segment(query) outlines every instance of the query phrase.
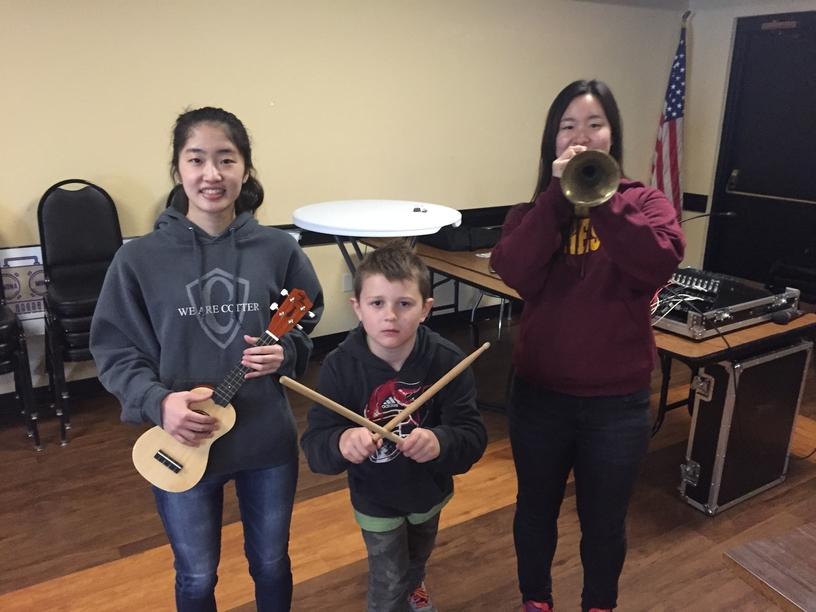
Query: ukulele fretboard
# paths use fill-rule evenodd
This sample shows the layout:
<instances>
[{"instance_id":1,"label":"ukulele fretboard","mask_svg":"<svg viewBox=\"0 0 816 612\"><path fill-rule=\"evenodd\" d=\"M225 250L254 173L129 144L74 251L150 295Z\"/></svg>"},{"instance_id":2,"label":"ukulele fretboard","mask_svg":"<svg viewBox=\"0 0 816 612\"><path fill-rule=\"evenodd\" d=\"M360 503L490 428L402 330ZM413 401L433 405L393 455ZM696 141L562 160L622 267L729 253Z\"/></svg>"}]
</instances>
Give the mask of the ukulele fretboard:
<instances>
[{"instance_id":1,"label":"ukulele fretboard","mask_svg":"<svg viewBox=\"0 0 816 612\"><path fill-rule=\"evenodd\" d=\"M245 381L244 377L251 369L239 364L230 371L222 382L217 386L213 392L213 400L217 405L224 406L230 403L232 399ZM260 337L255 346L265 346L275 344L279 339L274 336L271 332L266 331Z\"/></svg>"}]
</instances>

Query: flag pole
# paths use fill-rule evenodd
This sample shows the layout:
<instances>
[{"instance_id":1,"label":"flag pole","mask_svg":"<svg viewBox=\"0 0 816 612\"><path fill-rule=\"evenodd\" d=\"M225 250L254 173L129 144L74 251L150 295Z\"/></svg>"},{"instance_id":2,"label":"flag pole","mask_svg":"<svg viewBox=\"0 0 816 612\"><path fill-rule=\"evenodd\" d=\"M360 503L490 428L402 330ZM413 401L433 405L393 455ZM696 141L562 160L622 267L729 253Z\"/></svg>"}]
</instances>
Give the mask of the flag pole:
<instances>
[{"instance_id":1,"label":"flag pole","mask_svg":"<svg viewBox=\"0 0 816 612\"><path fill-rule=\"evenodd\" d=\"M679 40L671 67L662 110L659 122L651 170L651 184L663 192L675 208L678 220L682 218L682 204L683 196L681 176L683 147L683 122L685 102L686 28L693 11L687 10L682 14Z\"/></svg>"}]
</instances>

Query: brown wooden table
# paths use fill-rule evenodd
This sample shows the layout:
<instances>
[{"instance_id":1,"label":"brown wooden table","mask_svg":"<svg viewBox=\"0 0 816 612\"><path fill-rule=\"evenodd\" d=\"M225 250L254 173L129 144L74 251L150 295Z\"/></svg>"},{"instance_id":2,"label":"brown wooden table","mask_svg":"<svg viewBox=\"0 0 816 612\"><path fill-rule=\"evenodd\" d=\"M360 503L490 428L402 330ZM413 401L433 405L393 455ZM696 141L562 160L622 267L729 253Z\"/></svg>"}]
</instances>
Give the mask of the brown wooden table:
<instances>
[{"instance_id":1,"label":"brown wooden table","mask_svg":"<svg viewBox=\"0 0 816 612\"><path fill-rule=\"evenodd\" d=\"M520 299L519 294L503 282L496 272L489 270L489 258L484 256L490 250L470 251L448 251L427 245L419 242L416 246L416 251L432 272L443 274L458 281L504 298ZM367 238L360 240L365 244L376 248L387 242L385 238Z\"/></svg>"}]
</instances>

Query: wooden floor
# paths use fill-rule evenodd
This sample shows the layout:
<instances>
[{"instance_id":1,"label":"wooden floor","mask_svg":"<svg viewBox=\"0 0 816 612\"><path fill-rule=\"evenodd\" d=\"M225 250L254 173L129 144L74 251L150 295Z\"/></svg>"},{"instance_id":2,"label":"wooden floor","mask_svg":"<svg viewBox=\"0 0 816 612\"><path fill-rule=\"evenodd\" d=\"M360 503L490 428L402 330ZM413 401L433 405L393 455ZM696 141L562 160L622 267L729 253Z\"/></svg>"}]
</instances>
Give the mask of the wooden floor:
<instances>
[{"instance_id":1,"label":"wooden floor","mask_svg":"<svg viewBox=\"0 0 816 612\"><path fill-rule=\"evenodd\" d=\"M743 579L751 584L785 610L807 611L816 609L816 586L813 582L813 577L816 573L816 559L813 554L816 549L816 524L810 523L779 536L750 541L726 553L726 558Z\"/></svg>"},{"instance_id":2,"label":"wooden floor","mask_svg":"<svg viewBox=\"0 0 816 612\"><path fill-rule=\"evenodd\" d=\"M45 419L41 427L45 450L35 454L17 422L0 428L0 610L173 610L172 558L148 488L130 464L130 447L142 429L119 424L116 400L98 390L74 399L75 411L70 445L61 449L55 419ZM620 610L774 610L775 606L728 565L723 554L749 541L778 536L812 522L816 516L816 455L798 460L816 448L816 384L811 370L806 388L806 397L796 429L788 477L783 483L712 518L684 503L678 496L679 465L683 461L690 420L686 410L674 410L652 442L629 512L629 552L621 581ZM519 608L511 527L514 508L515 482L504 418L500 411L484 410L491 440L485 458L469 473L457 479L455 500L445 509L436 549L429 564L427 584L438 608L443 611L509 611ZM344 477L315 476L302 464L292 530L291 551L295 580L294 611L358 611L364 609L367 569L364 546L351 515ZM236 503L231 492L226 501L222 563L217 594L220 610L254 610L252 586L247 575ZM569 486L560 521L560 541L553 569L558 611L578 610L582 570L577 552L580 535L572 490ZM482 322L480 340L494 340L494 347L475 363L481 399L487 404L502 404L512 341L507 337L495 343L495 322ZM472 340L459 324L443 331L469 352ZM689 375L678 365L672 393L676 399L684 394ZM303 427L306 401L291 396L299 427ZM320 364L316 359L306 382L313 384Z\"/></svg>"}]
</instances>

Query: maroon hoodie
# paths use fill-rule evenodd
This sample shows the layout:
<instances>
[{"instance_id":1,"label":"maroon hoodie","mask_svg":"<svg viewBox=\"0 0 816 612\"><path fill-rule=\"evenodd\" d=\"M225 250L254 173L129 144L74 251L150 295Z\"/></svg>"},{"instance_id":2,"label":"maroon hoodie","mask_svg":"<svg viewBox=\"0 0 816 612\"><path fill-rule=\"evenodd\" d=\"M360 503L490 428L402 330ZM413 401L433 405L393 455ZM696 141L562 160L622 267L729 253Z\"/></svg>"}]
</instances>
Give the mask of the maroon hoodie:
<instances>
[{"instance_id":1,"label":"maroon hoodie","mask_svg":"<svg viewBox=\"0 0 816 612\"><path fill-rule=\"evenodd\" d=\"M538 196L534 204L520 204L509 211L500 240L492 251L491 264L507 285L517 290L525 302L513 361L517 375L530 384L561 393L579 396L623 395L648 387L655 360L655 346L650 321L650 301L657 290L669 279L683 257L685 242L674 208L662 192L634 181L623 179L616 194L605 204L591 209L589 218L573 218L573 206L562 194L559 179L553 177L547 189Z\"/></svg>"}]
</instances>

